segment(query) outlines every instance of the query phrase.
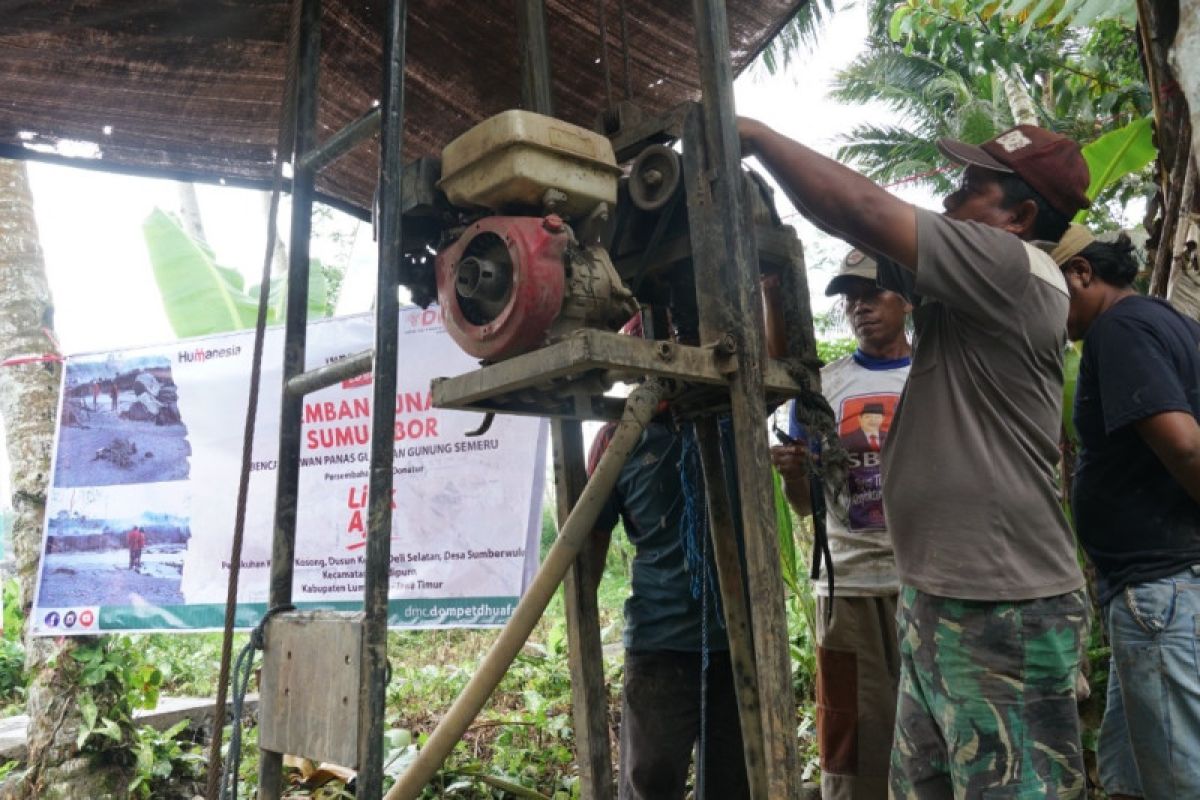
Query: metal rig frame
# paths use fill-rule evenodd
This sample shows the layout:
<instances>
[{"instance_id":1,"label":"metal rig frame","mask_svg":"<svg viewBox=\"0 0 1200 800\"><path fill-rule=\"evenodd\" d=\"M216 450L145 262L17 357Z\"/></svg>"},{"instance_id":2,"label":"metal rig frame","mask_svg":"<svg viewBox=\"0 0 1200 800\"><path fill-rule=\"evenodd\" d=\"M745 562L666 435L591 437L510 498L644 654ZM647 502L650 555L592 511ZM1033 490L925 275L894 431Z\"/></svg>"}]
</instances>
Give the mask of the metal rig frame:
<instances>
[{"instance_id":1,"label":"metal rig frame","mask_svg":"<svg viewBox=\"0 0 1200 800\"><path fill-rule=\"evenodd\" d=\"M300 0L296 51L292 213L277 491L269 602L263 677L260 799L280 798L283 752L316 757L332 736L303 729L338 701L288 699L288 681L306 679L289 671L290 643L333 632L347 654L330 680L358 688L340 696L344 721L356 720L357 797L378 800L383 796L383 740L388 666L386 656L398 327L398 289L402 279L402 161L406 1L388 0L381 106L318 145L315 132L320 42L320 0ZM640 141L664 133L683 142L684 184L698 297L700 347L623 340L605 332L583 331L550 348L434 384L438 406L546 414L499 399L503 387L551 370L548 359L559 358L564 372L578 371L583 352L594 365L649 377L625 406L621 433L627 445L611 447L610 475L618 471L659 397L684 383L719 393L733 420L746 567L740 567L714 415L696 417L720 587L724 602L752 795L761 800L796 797L798 786L795 725L786 619L769 464L764 397L798 394L816 385L813 342L804 266L798 243L783 245L782 289L805 304L784 314L791 369L765 357L757 242L772 246L754 227L740 176L740 148L736 129L725 0L692 0L702 89L701 100L613 133L619 159ZM586 552L603 485L588 485L580 418L617 415L577 401L551 414L560 537L495 647L422 751L424 773L414 764L386 797L415 797L444 758L433 742L458 740L451 717L468 724L500 678L482 675L489 667L502 673L528 635L509 631L519 615L535 623L561 580L565 591L575 725L583 797L598 800L614 797L594 568ZM285 610L291 605L303 396L370 368L374 374L364 604L362 613L317 615ZM304 372L310 237L315 173L379 130L379 249L374 350L319 369ZM531 111L553 115L544 0L515 0L523 105ZM483 694L465 701L477 681Z\"/></svg>"}]
</instances>

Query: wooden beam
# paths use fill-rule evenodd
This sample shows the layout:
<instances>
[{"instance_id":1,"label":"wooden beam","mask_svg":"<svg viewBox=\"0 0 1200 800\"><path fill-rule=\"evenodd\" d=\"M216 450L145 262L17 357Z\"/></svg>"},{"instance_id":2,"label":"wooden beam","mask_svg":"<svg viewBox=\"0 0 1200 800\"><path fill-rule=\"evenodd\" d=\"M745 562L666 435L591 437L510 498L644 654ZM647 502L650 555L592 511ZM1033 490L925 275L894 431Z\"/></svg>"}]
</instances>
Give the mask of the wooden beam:
<instances>
[{"instance_id":1,"label":"wooden beam","mask_svg":"<svg viewBox=\"0 0 1200 800\"><path fill-rule=\"evenodd\" d=\"M597 592L600 579L596 541L593 537L585 546L564 579L563 588L567 624L574 725L582 800L611 800L613 781L608 723L608 695L605 683ZM552 424L557 513L560 527L565 524L587 481L581 423L574 420L554 420Z\"/></svg>"}]
</instances>

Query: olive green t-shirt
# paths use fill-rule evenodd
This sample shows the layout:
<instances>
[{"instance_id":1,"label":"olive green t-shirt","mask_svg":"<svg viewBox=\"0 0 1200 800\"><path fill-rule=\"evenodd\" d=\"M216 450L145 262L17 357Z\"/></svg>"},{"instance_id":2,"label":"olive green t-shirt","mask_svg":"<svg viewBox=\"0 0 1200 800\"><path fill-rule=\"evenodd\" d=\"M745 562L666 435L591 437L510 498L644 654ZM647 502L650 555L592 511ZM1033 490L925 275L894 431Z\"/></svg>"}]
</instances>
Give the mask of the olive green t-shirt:
<instances>
[{"instance_id":1,"label":"olive green t-shirt","mask_svg":"<svg viewBox=\"0 0 1200 800\"><path fill-rule=\"evenodd\" d=\"M901 583L930 594L959 599L1009 601L1047 597L1075 590L1083 585L1071 532L1060 507L1056 475L1062 399L1062 357L1066 341L1067 291L1061 272L1046 253L1002 230L977 223L952 220L928 211L918 211L918 264L914 292L922 298L914 313L915 336L912 369L882 455L884 503Z\"/></svg>"}]
</instances>

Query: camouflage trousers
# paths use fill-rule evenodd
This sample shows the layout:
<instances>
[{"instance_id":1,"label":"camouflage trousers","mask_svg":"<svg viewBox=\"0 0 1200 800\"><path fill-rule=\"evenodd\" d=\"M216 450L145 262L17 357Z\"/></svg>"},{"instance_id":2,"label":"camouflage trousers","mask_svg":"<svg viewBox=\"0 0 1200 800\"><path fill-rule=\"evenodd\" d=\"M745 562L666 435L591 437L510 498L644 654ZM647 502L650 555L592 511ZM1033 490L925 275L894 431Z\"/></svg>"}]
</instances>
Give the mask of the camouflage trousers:
<instances>
[{"instance_id":1,"label":"camouflage trousers","mask_svg":"<svg viewBox=\"0 0 1200 800\"><path fill-rule=\"evenodd\" d=\"M1023 602L962 601L934 596L903 586L898 609L901 673L890 779L892 797L901 799L952 798L1008 799L1083 798L1085 782L1075 690L1081 647L1087 624L1087 604L1083 591Z\"/></svg>"}]
</instances>

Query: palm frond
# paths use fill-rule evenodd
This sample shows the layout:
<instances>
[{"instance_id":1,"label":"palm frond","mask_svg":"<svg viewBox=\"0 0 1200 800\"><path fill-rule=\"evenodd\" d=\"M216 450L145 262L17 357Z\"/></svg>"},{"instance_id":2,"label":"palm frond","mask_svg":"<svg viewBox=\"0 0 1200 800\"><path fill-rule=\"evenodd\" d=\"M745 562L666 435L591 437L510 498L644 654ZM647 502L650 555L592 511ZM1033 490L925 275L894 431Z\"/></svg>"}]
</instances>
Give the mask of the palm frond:
<instances>
[{"instance_id":1,"label":"palm frond","mask_svg":"<svg viewBox=\"0 0 1200 800\"><path fill-rule=\"evenodd\" d=\"M833 99L844 103L857 104L872 102L881 102L896 112L919 118L926 117L931 106L927 94L929 86L954 74L923 56L907 54L889 46L867 51L857 57L845 68L835 75L829 95Z\"/></svg>"},{"instance_id":2,"label":"palm frond","mask_svg":"<svg viewBox=\"0 0 1200 800\"><path fill-rule=\"evenodd\" d=\"M933 138L918 134L898 126L863 124L854 127L851 132L841 137L837 156L839 160L851 162L863 170L864 174L881 183L911 182L918 185L925 185L943 192L951 188L952 180L940 171L945 165L945 160L937 150Z\"/></svg>"},{"instance_id":3,"label":"palm frond","mask_svg":"<svg viewBox=\"0 0 1200 800\"><path fill-rule=\"evenodd\" d=\"M825 24L834 12L835 0L807 0L798 6L793 15L763 49L759 56L759 61L768 74L774 76L785 70L796 56L810 52L815 45Z\"/></svg>"}]
</instances>

